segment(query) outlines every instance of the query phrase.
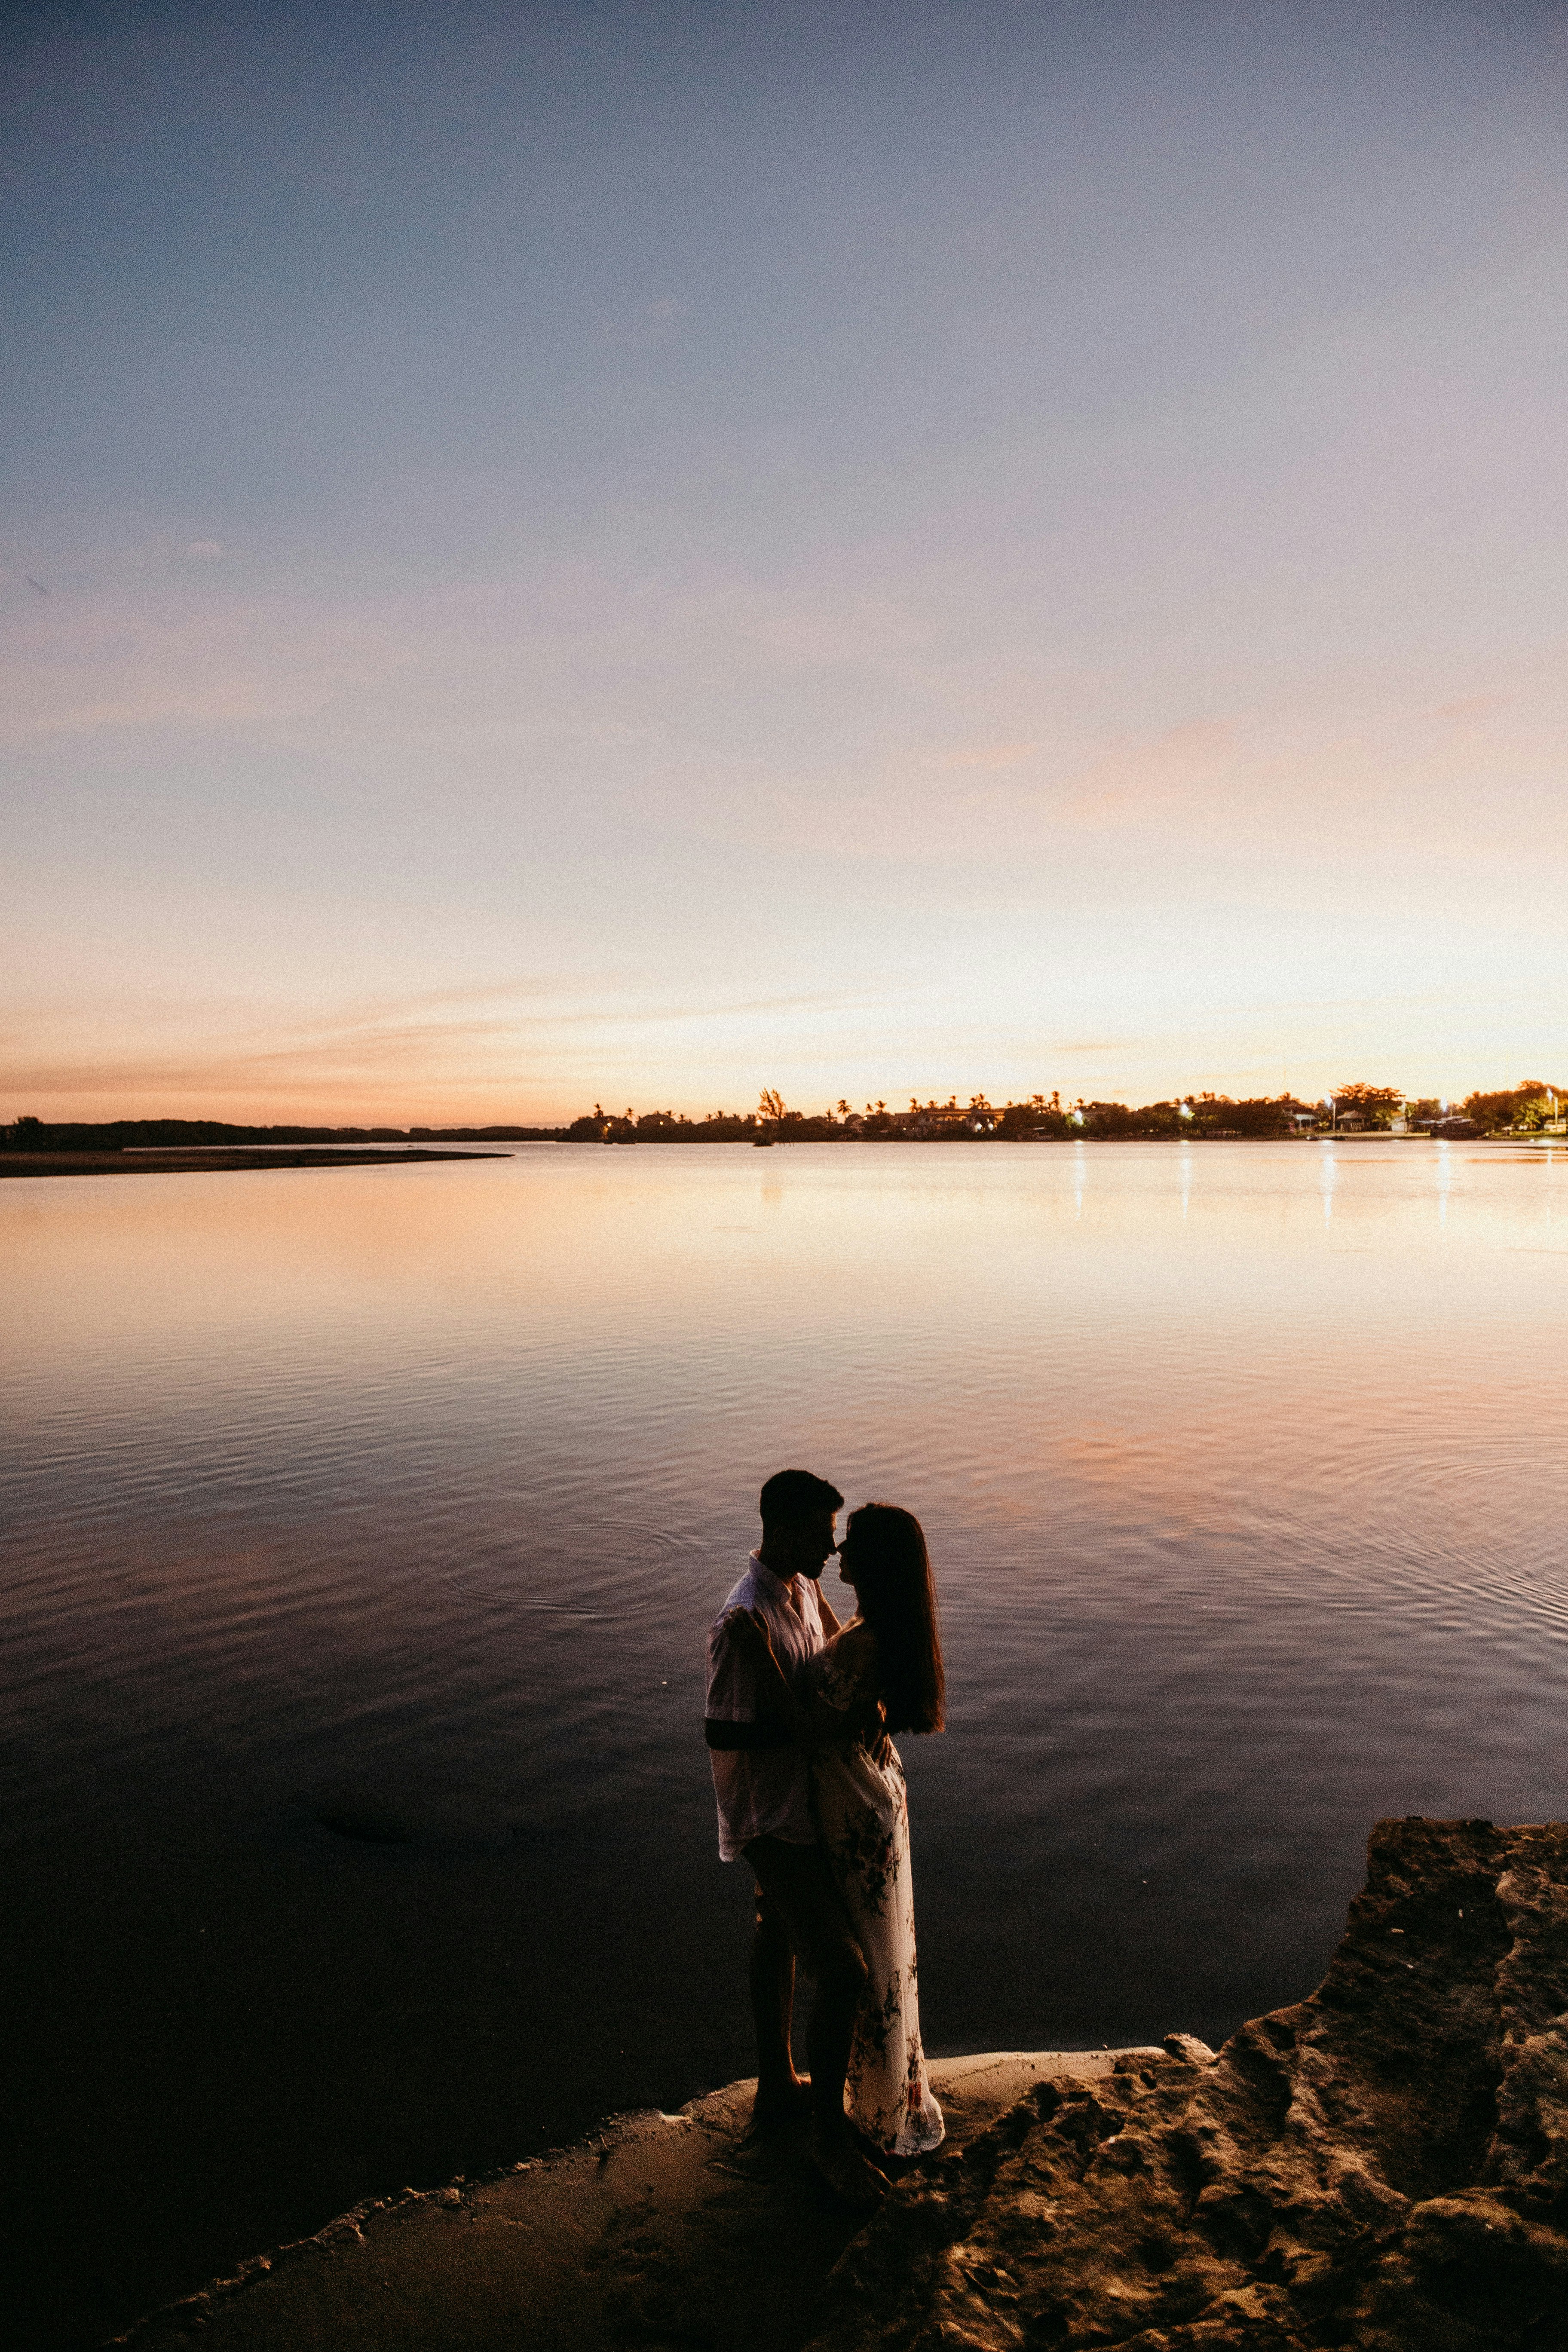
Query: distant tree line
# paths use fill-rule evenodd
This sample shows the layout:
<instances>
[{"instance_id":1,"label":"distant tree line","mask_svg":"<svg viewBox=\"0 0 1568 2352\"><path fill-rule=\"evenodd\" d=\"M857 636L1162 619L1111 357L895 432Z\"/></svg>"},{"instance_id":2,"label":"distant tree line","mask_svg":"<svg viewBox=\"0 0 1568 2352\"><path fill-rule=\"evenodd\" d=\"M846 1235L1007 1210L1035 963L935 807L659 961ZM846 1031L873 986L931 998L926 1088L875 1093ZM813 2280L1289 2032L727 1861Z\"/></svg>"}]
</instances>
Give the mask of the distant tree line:
<instances>
[{"instance_id":1,"label":"distant tree line","mask_svg":"<svg viewBox=\"0 0 1568 2352\"><path fill-rule=\"evenodd\" d=\"M1291 1094L1242 1098L1205 1091L1137 1106L1080 1097L1066 1104L1058 1091L994 1106L984 1094L922 1103L913 1097L902 1110L879 1100L858 1109L844 1099L820 1114L788 1108L777 1089L764 1089L754 1112L715 1110L700 1118L667 1110L607 1112L598 1104L564 1130L569 1139L615 1143L880 1139L952 1140L1065 1139L1261 1138L1336 1129L1490 1132L1538 1130L1552 1122L1568 1102L1564 1089L1530 1079L1515 1090L1471 1094L1460 1104L1408 1097L1401 1088L1354 1081L1336 1089L1332 1097L1307 1102Z\"/></svg>"}]
</instances>

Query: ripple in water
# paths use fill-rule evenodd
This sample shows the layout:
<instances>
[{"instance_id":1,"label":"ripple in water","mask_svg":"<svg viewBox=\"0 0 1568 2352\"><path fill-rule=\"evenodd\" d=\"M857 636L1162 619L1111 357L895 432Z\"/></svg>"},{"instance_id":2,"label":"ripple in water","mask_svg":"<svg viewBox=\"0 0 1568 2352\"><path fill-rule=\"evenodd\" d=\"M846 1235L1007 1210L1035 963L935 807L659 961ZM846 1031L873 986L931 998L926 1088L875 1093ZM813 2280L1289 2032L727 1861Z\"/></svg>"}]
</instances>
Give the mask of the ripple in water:
<instances>
[{"instance_id":1,"label":"ripple in water","mask_svg":"<svg viewBox=\"0 0 1568 2352\"><path fill-rule=\"evenodd\" d=\"M666 1617L684 1602L699 1603L712 1582L712 1549L689 1534L679 1534L630 1518L574 1520L568 1525L550 1527L482 1549L460 1567L446 1570L447 1582L465 1599L484 1603L488 1608L537 1613L582 1622L635 1622L651 1616Z\"/></svg>"}]
</instances>

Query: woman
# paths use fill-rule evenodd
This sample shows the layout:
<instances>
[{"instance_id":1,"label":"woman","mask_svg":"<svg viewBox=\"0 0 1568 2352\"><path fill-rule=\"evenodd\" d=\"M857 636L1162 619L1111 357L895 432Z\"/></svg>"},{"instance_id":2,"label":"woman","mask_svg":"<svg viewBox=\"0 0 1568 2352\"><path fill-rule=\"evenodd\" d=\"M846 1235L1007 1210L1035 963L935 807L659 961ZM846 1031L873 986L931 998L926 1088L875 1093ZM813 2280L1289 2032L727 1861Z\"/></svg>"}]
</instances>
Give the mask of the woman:
<instances>
[{"instance_id":1,"label":"woman","mask_svg":"<svg viewBox=\"0 0 1568 2352\"><path fill-rule=\"evenodd\" d=\"M943 1729L944 1681L931 1566L922 1530L911 1513L875 1502L852 1513L839 1552L841 1579L855 1591L858 1612L805 1668L795 1690L776 1664L761 1618L751 1640L778 1716L812 1757L813 1807L818 1835L868 1966L868 1984L856 2018L845 2095L846 2113L855 2128L884 2153L908 2157L935 2148L945 2135L942 2111L929 2086L919 2030L916 1954L906 1786L891 1732L930 1733Z\"/></svg>"}]
</instances>

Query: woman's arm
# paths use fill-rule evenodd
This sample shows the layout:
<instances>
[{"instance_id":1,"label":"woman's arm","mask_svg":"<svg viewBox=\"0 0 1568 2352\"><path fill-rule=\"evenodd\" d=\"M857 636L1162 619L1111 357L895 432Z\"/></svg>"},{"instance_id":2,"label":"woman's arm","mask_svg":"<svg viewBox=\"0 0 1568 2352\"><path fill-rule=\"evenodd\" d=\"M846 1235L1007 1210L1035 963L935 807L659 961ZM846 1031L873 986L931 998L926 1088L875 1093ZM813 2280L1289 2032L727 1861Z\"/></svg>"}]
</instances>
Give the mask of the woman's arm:
<instances>
[{"instance_id":1,"label":"woman's arm","mask_svg":"<svg viewBox=\"0 0 1568 2352\"><path fill-rule=\"evenodd\" d=\"M760 1612L737 1612L727 1621L732 1637L752 1664L758 1675L759 1697L763 1712L786 1733L791 1742L810 1753L852 1741L859 1727L859 1711L835 1706L813 1690L803 1702L785 1675L772 1648L766 1622ZM859 1642L871 1640L868 1629L852 1628L839 1642L858 1644L852 1654L855 1666L861 1663Z\"/></svg>"},{"instance_id":2,"label":"woman's arm","mask_svg":"<svg viewBox=\"0 0 1568 2352\"><path fill-rule=\"evenodd\" d=\"M844 1629L819 1580L816 1588L818 1612L826 1633L830 1640Z\"/></svg>"}]
</instances>

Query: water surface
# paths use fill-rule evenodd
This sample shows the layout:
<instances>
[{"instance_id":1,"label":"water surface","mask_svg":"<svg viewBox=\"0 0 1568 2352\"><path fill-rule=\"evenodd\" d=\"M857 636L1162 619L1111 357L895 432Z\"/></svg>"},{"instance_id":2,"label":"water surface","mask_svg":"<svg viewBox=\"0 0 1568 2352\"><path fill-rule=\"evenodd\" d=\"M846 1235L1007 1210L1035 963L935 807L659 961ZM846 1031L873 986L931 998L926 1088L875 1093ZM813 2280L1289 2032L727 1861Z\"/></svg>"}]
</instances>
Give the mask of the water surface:
<instances>
[{"instance_id":1,"label":"water surface","mask_svg":"<svg viewBox=\"0 0 1568 2352\"><path fill-rule=\"evenodd\" d=\"M1532 1820L1563 1814L1568 1402L1557 1360L1568 1254L1564 1154L1362 1140L1320 1144L521 1148L510 1160L4 1186L5 1853L22 1950L23 2265L41 2340L75 2344L367 2194L521 2157L617 2107L677 2101L749 2069L743 1873L718 1865L700 1726L702 1632L753 1542L760 1481L792 1462L921 1515L940 1576L950 1677L950 1734L909 1742L925 2026L934 2050L1117 2042L1184 2027L1210 2038L1313 1985L1339 1934L1372 1820L1409 1811Z\"/></svg>"}]
</instances>

